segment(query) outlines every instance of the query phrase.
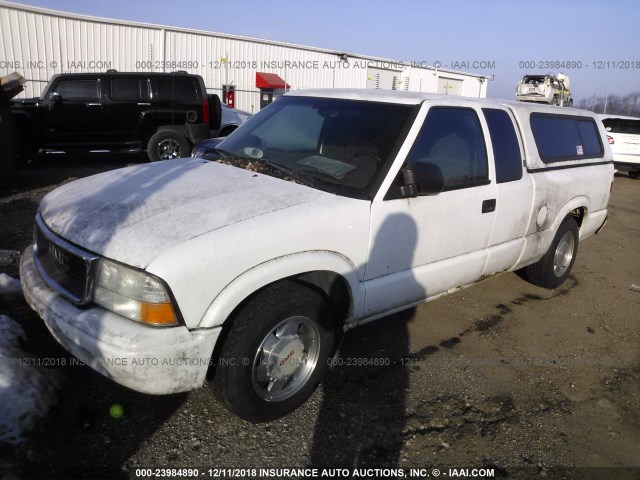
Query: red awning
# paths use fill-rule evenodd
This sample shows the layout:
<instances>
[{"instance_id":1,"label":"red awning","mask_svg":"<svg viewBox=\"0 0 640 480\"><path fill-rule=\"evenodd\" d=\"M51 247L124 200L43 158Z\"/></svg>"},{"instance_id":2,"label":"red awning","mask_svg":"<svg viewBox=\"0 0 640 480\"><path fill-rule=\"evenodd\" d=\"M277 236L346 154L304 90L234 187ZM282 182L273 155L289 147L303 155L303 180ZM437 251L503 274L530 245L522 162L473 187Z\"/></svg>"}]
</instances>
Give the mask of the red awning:
<instances>
[{"instance_id":1,"label":"red awning","mask_svg":"<svg viewBox=\"0 0 640 480\"><path fill-rule=\"evenodd\" d=\"M256 88L281 89L287 89L291 88L283 79L276 74L256 72Z\"/></svg>"}]
</instances>

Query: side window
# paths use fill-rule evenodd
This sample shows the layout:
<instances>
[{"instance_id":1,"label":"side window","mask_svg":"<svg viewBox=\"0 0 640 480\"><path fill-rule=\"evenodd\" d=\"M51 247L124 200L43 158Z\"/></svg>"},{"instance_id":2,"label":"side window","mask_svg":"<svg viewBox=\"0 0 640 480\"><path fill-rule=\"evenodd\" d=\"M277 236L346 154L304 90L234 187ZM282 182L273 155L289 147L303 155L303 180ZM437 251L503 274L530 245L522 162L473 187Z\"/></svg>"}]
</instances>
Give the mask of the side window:
<instances>
[{"instance_id":1,"label":"side window","mask_svg":"<svg viewBox=\"0 0 640 480\"><path fill-rule=\"evenodd\" d=\"M179 76L173 76L169 77L163 77L158 80L158 95L161 100L169 101L172 100L184 102L189 101L198 102L199 100L198 90L196 86L196 81L193 77Z\"/></svg>"},{"instance_id":2,"label":"side window","mask_svg":"<svg viewBox=\"0 0 640 480\"><path fill-rule=\"evenodd\" d=\"M146 80L138 79L115 79L110 81L110 97L112 100L127 101L149 100L148 82Z\"/></svg>"},{"instance_id":3,"label":"side window","mask_svg":"<svg viewBox=\"0 0 640 480\"><path fill-rule=\"evenodd\" d=\"M594 122L590 121L578 121L577 123L581 138L583 142L585 155L592 156L602 156L602 147L600 143L600 136L598 131Z\"/></svg>"},{"instance_id":4,"label":"side window","mask_svg":"<svg viewBox=\"0 0 640 480\"><path fill-rule=\"evenodd\" d=\"M488 125L493 148L496 172L496 179L497 183L503 183L521 179L523 174L523 165L521 152L518 139L513 122L506 111L497 109L484 108L483 112Z\"/></svg>"},{"instance_id":5,"label":"side window","mask_svg":"<svg viewBox=\"0 0 640 480\"><path fill-rule=\"evenodd\" d=\"M445 182L444 191L466 188L489 183L486 148L482 131L476 112L471 109L463 108L433 107L429 112L407 159L407 163L420 162L428 162L438 165L442 170Z\"/></svg>"},{"instance_id":6,"label":"side window","mask_svg":"<svg viewBox=\"0 0 640 480\"><path fill-rule=\"evenodd\" d=\"M592 118L533 113L530 120L532 130L538 151L543 162L548 163L570 160L576 160L592 158L600 158L604 155L600 136Z\"/></svg>"},{"instance_id":7,"label":"side window","mask_svg":"<svg viewBox=\"0 0 640 480\"><path fill-rule=\"evenodd\" d=\"M99 97L98 84L98 80L62 80L56 87L54 92L59 93L63 100L97 100Z\"/></svg>"}]
</instances>

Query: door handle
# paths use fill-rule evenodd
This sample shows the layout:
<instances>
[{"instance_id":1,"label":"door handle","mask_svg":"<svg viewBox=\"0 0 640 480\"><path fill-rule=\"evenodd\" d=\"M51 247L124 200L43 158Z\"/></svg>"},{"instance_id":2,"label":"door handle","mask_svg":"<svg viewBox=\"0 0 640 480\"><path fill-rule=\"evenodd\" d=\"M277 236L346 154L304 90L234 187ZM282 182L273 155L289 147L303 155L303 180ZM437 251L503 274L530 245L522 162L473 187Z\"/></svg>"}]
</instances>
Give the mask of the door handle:
<instances>
[{"instance_id":1,"label":"door handle","mask_svg":"<svg viewBox=\"0 0 640 480\"><path fill-rule=\"evenodd\" d=\"M102 107L102 104L100 103L87 103L87 107Z\"/></svg>"},{"instance_id":2,"label":"door handle","mask_svg":"<svg viewBox=\"0 0 640 480\"><path fill-rule=\"evenodd\" d=\"M489 200L484 200L482 203L482 213L487 213L495 211L496 205L496 199L487 199Z\"/></svg>"},{"instance_id":3,"label":"door handle","mask_svg":"<svg viewBox=\"0 0 640 480\"><path fill-rule=\"evenodd\" d=\"M139 106L150 106L151 104L152 103L141 102L136 104Z\"/></svg>"}]
</instances>

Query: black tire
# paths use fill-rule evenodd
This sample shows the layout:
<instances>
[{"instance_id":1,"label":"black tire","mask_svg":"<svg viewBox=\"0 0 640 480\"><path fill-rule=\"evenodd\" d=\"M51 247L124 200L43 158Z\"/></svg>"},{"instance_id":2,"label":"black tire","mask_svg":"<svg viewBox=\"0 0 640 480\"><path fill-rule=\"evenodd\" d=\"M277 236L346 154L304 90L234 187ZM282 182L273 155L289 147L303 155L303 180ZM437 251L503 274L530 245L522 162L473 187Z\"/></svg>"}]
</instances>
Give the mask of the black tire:
<instances>
[{"instance_id":1,"label":"black tire","mask_svg":"<svg viewBox=\"0 0 640 480\"><path fill-rule=\"evenodd\" d=\"M525 276L528 281L533 284L544 288L551 289L557 288L564 282L571 272L577 254L579 238L579 230L576 221L571 217L567 217L562 222L548 250L540 260L524 269ZM566 245L567 240L571 245ZM565 255L561 254L565 251Z\"/></svg>"},{"instance_id":2,"label":"black tire","mask_svg":"<svg viewBox=\"0 0 640 480\"><path fill-rule=\"evenodd\" d=\"M276 419L292 412L308 399L322 379L328 367L328 361L334 352L338 336L335 322L325 299L320 293L291 281L285 281L268 287L256 294L231 321L231 326L216 362L212 387L228 408L242 418L252 422L263 422Z\"/></svg>"},{"instance_id":3,"label":"black tire","mask_svg":"<svg viewBox=\"0 0 640 480\"><path fill-rule=\"evenodd\" d=\"M190 156L190 146L188 140L181 134L173 130L164 129L157 132L150 138L147 147L147 153L150 160L155 161L182 158Z\"/></svg>"},{"instance_id":4,"label":"black tire","mask_svg":"<svg viewBox=\"0 0 640 480\"><path fill-rule=\"evenodd\" d=\"M209 128L213 130L217 130L220 128L221 120L221 102L219 96L216 94L208 94L209 112L209 116L210 120L209 124Z\"/></svg>"},{"instance_id":5,"label":"black tire","mask_svg":"<svg viewBox=\"0 0 640 480\"><path fill-rule=\"evenodd\" d=\"M640 171L638 170L633 170L628 172L628 176L632 179L638 179L640 176Z\"/></svg>"}]
</instances>

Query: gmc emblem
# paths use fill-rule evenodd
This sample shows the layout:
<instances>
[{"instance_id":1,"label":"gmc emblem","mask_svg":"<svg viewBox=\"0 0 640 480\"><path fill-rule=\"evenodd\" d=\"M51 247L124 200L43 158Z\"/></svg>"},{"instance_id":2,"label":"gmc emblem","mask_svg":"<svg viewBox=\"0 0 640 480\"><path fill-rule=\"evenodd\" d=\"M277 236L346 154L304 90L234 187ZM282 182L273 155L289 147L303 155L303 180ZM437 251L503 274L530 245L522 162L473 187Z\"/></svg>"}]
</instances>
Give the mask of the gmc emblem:
<instances>
[{"instance_id":1,"label":"gmc emblem","mask_svg":"<svg viewBox=\"0 0 640 480\"><path fill-rule=\"evenodd\" d=\"M59 249L53 244L49 244L48 249L49 254L51 258L61 272L66 273L69 269L68 261L68 257Z\"/></svg>"}]
</instances>

